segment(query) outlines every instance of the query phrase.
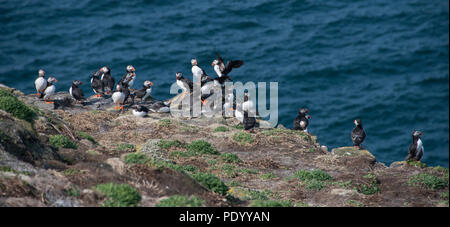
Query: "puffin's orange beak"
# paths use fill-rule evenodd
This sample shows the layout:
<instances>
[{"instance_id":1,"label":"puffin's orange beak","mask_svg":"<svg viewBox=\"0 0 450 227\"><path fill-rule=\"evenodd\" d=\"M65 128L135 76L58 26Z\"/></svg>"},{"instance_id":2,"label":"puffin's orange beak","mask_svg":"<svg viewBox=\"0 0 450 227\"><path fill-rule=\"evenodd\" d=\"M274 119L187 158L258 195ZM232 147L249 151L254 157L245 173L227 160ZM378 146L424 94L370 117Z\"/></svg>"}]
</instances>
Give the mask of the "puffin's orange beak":
<instances>
[{"instance_id":1,"label":"puffin's orange beak","mask_svg":"<svg viewBox=\"0 0 450 227\"><path fill-rule=\"evenodd\" d=\"M215 65L214 62L210 65L213 66Z\"/></svg>"},{"instance_id":2,"label":"puffin's orange beak","mask_svg":"<svg viewBox=\"0 0 450 227\"><path fill-rule=\"evenodd\" d=\"M150 82L150 86L153 86L153 82Z\"/></svg>"}]
</instances>

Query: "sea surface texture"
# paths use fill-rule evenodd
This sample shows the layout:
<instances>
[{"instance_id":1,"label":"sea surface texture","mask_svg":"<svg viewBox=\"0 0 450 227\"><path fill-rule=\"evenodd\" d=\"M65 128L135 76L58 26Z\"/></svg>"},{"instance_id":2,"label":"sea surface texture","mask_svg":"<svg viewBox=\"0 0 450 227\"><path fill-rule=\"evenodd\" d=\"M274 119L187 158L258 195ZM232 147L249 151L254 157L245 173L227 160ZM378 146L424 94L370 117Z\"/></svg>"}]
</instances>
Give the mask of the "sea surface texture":
<instances>
[{"instance_id":1,"label":"sea surface texture","mask_svg":"<svg viewBox=\"0 0 450 227\"><path fill-rule=\"evenodd\" d=\"M361 118L367 135L364 145L382 162L387 164L406 158L413 130L422 130L425 153L423 161L430 165L449 165L449 0L444 0L308 1L231 0L147 1L100 1L88 0L6 1L0 0L0 82L30 93L34 93L34 81L40 68L58 79L57 91L67 91L75 78L84 82L83 89L87 95L94 94L89 83L92 72L105 65L109 66L116 81L125 74L126 65L131 64L136 68L137 78L134 87L139 88L145 79L154 82L153 97L159 99L170 98L169 87L175 80L175 72L180 71L191 78L190 59L196 57L201 67L210 75L215 75L211 63L217 50L224 59L242 59L246 64L230 73L234 81L279 82L279 123L291 128L300 106L309 108L311 116L309 131L318 136L319 142L331 148L352 145L350 137L354 118Z\"/></svg>"}]
</instances>

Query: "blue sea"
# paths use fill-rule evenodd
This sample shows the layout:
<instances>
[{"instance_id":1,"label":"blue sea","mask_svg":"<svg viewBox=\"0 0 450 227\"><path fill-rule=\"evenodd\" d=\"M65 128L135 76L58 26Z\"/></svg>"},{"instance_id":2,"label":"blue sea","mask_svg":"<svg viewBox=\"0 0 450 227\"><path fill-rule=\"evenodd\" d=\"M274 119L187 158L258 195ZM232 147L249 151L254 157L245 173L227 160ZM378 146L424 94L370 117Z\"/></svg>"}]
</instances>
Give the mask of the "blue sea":
<instances>
[{"instance_id":1,"label":"blue sea","mask_svg":"<svg viewBox=\"0 0 450 227\"><path fill-rule=\"evenodd\" d=\"M215 75L211 65L216 50L226 59L240 59L245 61L245 65L229 74L234 81L279 82L279 123L291 128L299 107L309 107L311 116L309 131L318 136L319 142L331 148L352 145L350 137L354 118L361 118L367 134L365 145L380 161L387 164L406 158L413 130L422 130L425 153L423 161L429 165L449 166L449 0L417 0L333 1L311 0L306 1L234 0L190 0L186 1L140 0L133 1L51 0L44 1L28 0L0 1L0 82L28 93L34 93L34 81L41 67L58 79L57 91L68 91L72 80L78 79L85 82L83 89L88 96L93 93L89 85L89 78L93 71L107 64L116 80L124 75L126 65L131 64L136 68L137 79L134 87L140 87L144 80L154 81L153 98L162 99L170 98L169 89L178 70L191 77L190 58L197 58L200 66L210 75Z\"/></svg>"}]
</instances>

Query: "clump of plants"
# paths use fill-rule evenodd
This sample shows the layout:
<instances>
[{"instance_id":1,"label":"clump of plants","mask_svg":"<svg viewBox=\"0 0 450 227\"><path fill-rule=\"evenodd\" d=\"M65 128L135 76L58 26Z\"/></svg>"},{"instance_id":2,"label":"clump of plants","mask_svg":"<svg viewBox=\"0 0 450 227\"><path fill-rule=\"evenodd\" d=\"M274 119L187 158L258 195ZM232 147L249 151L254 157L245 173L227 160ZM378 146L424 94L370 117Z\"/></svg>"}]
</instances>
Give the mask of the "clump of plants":
<instances>
[{"instance_id":1,"label":"clump of plants","mask_svg":"<svg viewBox=\"0 0 450 227\"><path fill-rule=\"evenodd\" d=\"M366 182L362 183L358 183L356 186L356 190L360 193L367 195L371 195L377 193L378 193L381 191L379 187L379 183L377 178L372 174L368 174L363 177L366 179Z\"/></svg>"},{"instance_id":2,"label":"clump of plants","mask_svg":"<svg viewBox=\"0 0 450 227\"><path fill-rule=\"evenodd\" d=\"M103 206L108 207L135 207L141 201L141 197L136 189L127 184L122 184L109 183L97 185L95 189L100 193L106 196L107 198L103 205Z\"/></svg>"},{"instance_id":3,"label":"clump of plants","mask_svg":"<svg viewBox=\"0 0 450 227\"><path fill-rule=\"evenodd\" d=\"M184 147L184 146L180 141L176 140L161 140L158 142L158 146L163 149L169 149L173 147Z\"/></svg>"},{"instance_id":4,"label":"clump of plants","mask_svg":"<svg viewBox=\"0 0 450 227\"><path fill-rule=\"evenodd\" d=\"M272 173L264 173L266 174L262 174L260 175L261 179L266 180L277 178L278 177L274 174Z\"/></svg>"},{"instance_id":5,"label":"clump of plants","mask_svg":"<svg viewBox=\"0 0 450 227\"><path fill-rule=\"evenodd\" d=\"M162 200L155 205L157 207L200 207L204 205L205 201L195 196L188 197L184 195L174 195Z\"/></svg>"},{"instance_id":6,"label":"clump of plants","mask_svg":"<svg viewBox=\"0 0 450 227\"><path fill-rule=\"evenodd\" d=\"M226 127L224 126L223 126L219 126L213 130L215 131L213 132L225 132L230 130Z\"/></svg>"},{"instance_id":7,"label":"clump of plants","mask_svg":"<svg viewBox=\"0 0 450 227\"><path fill-rule=\"evenodd\" d=\"M299 180L304 184L305 184L305 188L309 190L313 190L318 191L322 189L334 179L327 173L321 170L300 170L295 173L294 173L293 177L298 179Z\"/></svg>"},{"instance_id":8,"label":"clump of plants","mask_svg":"<svg viewBox=\"0 0 450 227\"><path fill-rule=\"evenodd\" d=\"M448 174L446 178L445 177L440 177L426 173L421 173L413 176L409 179L408 184L409 186L424 187L430 189L441 189L448 188L449 183L448 178Z\"/></svg>"},{"instance_id":9,"label":"clump of plants","mask_svg":"<svg viewBox=\"0 0 450 227\"><path fill-rule=\"evenodd\" d=\"M188 152L196 154L206 154L217 155L221 153L215 149L212 145L204 140L197 140L192 142L186 146Z\"/></svg>"},{"instance_id":10,"label":"clump of plants","mask_svg":"<svg viewBox=\"0 0 450 227\"><path fill-rule=\"evenodd\" d=\"M136 153L131 153L125 156L125 160L124 160L126 164L142 164L146 163L149 159L147 157L144 153L134 152Z\"/></svg>"},{"instance_id":11,"label":"clump of plants","mask_svg":"<svg viewBox=\"0 0 450 227\"><path fill-rule=\"evenodd\" d=\"M213 174L209 173L197 173L192 175L193 178L199 182L204 186L212 191L222 195L226 195L227 191L229 190L228 186L226 186L224 182L222 182L220 178L219 178Z\"/></svg>"},{"instance_id":12,"label":"clump of plants","mask_svg":"<svg viewBox=\"0 0 450 227\"><path fill-rule=\"evenodd\" d=\"M37 115L34 111L16 97L14 96L9 92L3 89L0 89L0 109L1 109L11 114L15 117L29 122L32 122L33 120Z\"/></svg>"},{"instance_id":13,"label":"clump of plants","mask_svg":"<svg viewBox=\"0 0 450 227\"><path fill-rule=\"evenodd\" d=\"M122 143L120 144L116 144L116 147L121 151L134 151L135 149L135 145L126 143Z\"/></svg>"},{"instance_id":14,"label":"clump of plants","mask_svg":"<svg viewBox=\"0 0 450 227\"><path fill-rule=\"evenodd\" d=\"M162 127L167 127L171 125L172 123L173 122L169 119L163 119L159 120L159 125L164 126Z\"/></svg>"},{"instance_id":15,"label":"clump of plants","mask_svg":"<svg viewBox=\"0 0 450 227\"><path fill-rule=\"evenodd\" d=\"M254 139L249 133L243 132L238 132L233 135L233 140L242 144L249 144L253 142L254 140Z\"/></svg>"},{"instance_id":16,"label":"clump of plants","mask_svg":"<svg viewBox=\"0 0 450 227\"><path fill-rule=\"evenodd\" d=\"M79 137L86 139L90 141L95 144L98 144L92 136L85 132L81 131L79 131L78 134Z\"/></svg>"},{"instance_id":17,"label":"clump of plants","mask_svg":"<svg viewBox=\"0 0 450 227\"><path fill-rule=\"evenodd\" d=\"M255 200L250 203L251 208L252 207L292 207L292 203L290 201L284 200Z\"/></svg>"},{"instance_id":18,"label":"clump of plants","mask_svg":"<svg viewBox=\"0 0 450 227\"><path fill-rule=\"evenodd\" d=\"M74 142L65 136L61 135L51 135L49 139L49 143L54 146L58 148L63 148L76 149L78 148L77 143Z\"/></svg>"},{"instance_id":19,"label":"clump of plants","mask_svg":"<svg viewBox=\"0 0 450 227\"><path fill-rule=\"evenodd\" d=\"M235 154L229 153L223 153L225 154L221 154L221 156L220 156L222 160L228 163L237 163L241 162L240 158Z\"/></svg>"}]
</instances>

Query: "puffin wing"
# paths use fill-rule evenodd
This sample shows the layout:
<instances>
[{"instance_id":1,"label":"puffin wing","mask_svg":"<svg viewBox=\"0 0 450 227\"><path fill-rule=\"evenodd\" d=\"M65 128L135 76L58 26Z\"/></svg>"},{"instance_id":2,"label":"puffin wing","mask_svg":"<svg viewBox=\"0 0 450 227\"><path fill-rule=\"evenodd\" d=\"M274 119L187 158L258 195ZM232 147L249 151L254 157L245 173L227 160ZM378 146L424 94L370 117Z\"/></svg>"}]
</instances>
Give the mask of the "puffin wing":
<instances>
[{"instance_id":1,"label":"puffin wing","mask_svg":"<svg viewBox=\"0 0 450 227\"><path fill-rule=\"evenodd\" d=\"M191 92L192 92L193 88L193 82L192 81L188 79L183 77L181 80L182 82L188 85Z\"/></svg>"},{"instance_id":2,"label":"puffin wing","mask_svg":"<svg viewBox=\"0 0 450 227\"><path fill-rule=\"evenodd\" d=\"M245 63L241 60L231 60L233 61L228 61L224 69L223 71L222 69L222 73L226 75L227 74L231 72L233 68L238 68L240 67Z\"/></svg>"},{"instance_id":3,"label":"puffin wing","mask_svg":"<svg viewBox=\"0 0 450 227\"><path fill-rule=\"evenodd\" d=\"M406 160L410 160L414 158L416 156L417 146L416 144L412 143L409 148L408 157L407 155Z\"/></svg>"}]
</instances>

